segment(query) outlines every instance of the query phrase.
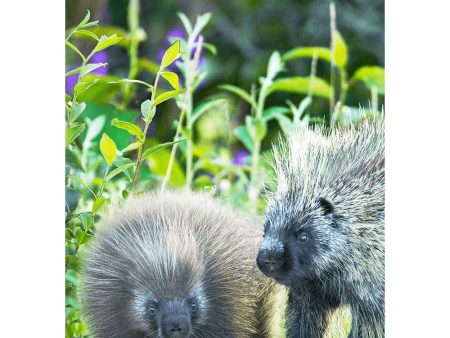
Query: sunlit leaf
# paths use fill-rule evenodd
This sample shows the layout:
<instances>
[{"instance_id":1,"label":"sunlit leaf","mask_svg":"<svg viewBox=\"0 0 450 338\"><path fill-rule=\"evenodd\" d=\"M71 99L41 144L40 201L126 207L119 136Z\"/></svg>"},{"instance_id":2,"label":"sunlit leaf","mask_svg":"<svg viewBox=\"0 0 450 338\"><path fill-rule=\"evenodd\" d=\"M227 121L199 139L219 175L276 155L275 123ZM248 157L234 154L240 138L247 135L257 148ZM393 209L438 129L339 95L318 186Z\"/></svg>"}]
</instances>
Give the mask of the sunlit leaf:
<instances>
[{"instance_id":1,"label":"sunlit leaf","mask_svg":"<svg viewBox=\"0 0 450 338\"><path fill-rule=\"evenodd\" d=\"M107 66L107 63L97 63L93 64L88 64L81 68L80 73L80 77L83 77L94 70L99 68Z\"/></svg>"},{"instance_id":2,"label":"sunlit leaf","mask_svg":"<svg viewBox=\"0 0 450 338\"><path fill-rule=\"evenodd\" d=\"M382 67L376 66L363 66L356 70L350 82L357 81L362 81L367 87L370 91L374 86L379 94L384 94L385 71Z\"/></svg>"},{"instance_id":3,"label":"sunlit leaf","mask_svg":"<svg viewBox=\"0 0 450 338\"><path fill-rule=\"evenodd\" d=\"M272 85L270 85L268 89L268 93L276 91L283 91L295 93L308 94L310 90L311 82L311 77L292 77L290 78L283 78L275 80ZM330 98L331 94L331 88L328 83L324 80L320 78L314 78L313 86L312 91L313 95L322 97L326 98Z\"/></svg>"},{"instance_id":4,"label":"sunlit leaf","mask_svg":"<svg viewBox=\"0 0 450 338\"><path fill-rule=\"evenodd\" d=\"M127 131L131 134L135 136L142 142L144 141L144 135L140 127L131 123L123 121L121 121L116 118L114 118L111 122L112 125L118 128L123 129Z\"/></svg>"},{"instance_id":5,"label":"sunlit leaf","mask_svg":"<svg viewBox=\"0 0 450 338\"><path fill-rule=\"evenodd\" d=\"M179 141L168 142L156 145L144 151L142 158L144 160L148 158L151 155L161 150L174 144L185 140L177 140Z\"/></svg>"},{"instance_id":6,"label":"sunlit leaf","mask_svg":"<svg viewBox=\"0 0 450 338\"><path fill-rule=\"evenodd\" d=\"M100 40L99 39L97 35L91 31L87 30L80 29L75 32L74 33L74 34L79 35L87 36L95 40L96 41Z\"/></svg>"},{"instance_id":7,"label":"sunlit leaf","mask_svg":"<svg viewBox=\"0 0 450 338\"><path fill-rule=\"evenodd\" d=\"M179 88L179 79L177 74L173 72L161 72L161 76L168 81L171 86L176 90L180 89Z\"/></svg>"},{"instance_id":8,"label":"sunlit leaf","mask_svg":"<svg viewBox=\"0 0 450 338\"><path fill-rule=\"evenodd\" d=\"M161 68L163 69L167 67L173 63L174 61L180 57L180 42L181 41L177 40L167 49L163 56L161 63Z\"/></svg>"},{"instance_id":9,"label":"sunlit leaf","mask_svg":"<svg viewBox=\"0 0 450 338\"><path fill-rule=\"evenodd\" d=\"M320 59L327 60L325 61L331 62L331 52L329 48L321 47L297 47L291 50L290 50L282 55L282 60L285 61L302 58L312 58L315 52L317 53L317 57Z\"/></svg>"},{"instance_id":10,"label":"sunlit leaf","mask_svg":"<svg viewBox=\"0 0 450 338\"><path fill-rule=\"evenodd\" d=\"M141 103L141 112L145 119L150 122L153 118L156 110L152 109L151 101L148 99Z\"/></svg>"},{"instance_id":11,"label":"sunlit leaf","mask_svg":"<svg viewBox=\"0 0 450 338\"><path fill-rule=\"evenodd\" d=\"M121 150L121 153L125 153L130 151L138 149L142 143L140 142L135 142L128 145L128 146Z\"/></svg>"},{"instance_id":12,"label":"sunlit leaf","mask_svg":"<svg viewBox=\"0 0 450 338\"><path fill-rule=\"evenodd\" d=\"M129 163L118 167L113 170L107 175L106 180L107 181L119 174L131 167L135 165L134 163Z\"/></svg>"},{"instance_id":13,"label":"sunlit leaf","mask_svg":"<svg viewBox=\"0 0 450 338\"><path fill-rule=\"evenodd\" d=\"M244 90L238 87L232 85L226 84L227 85L223 85L219 86L219 88L224 89L233 93L237 95L246 101L251 104L251 105L255 110L257 107L257 105L254 99Z\"/></svg>"},{"instance_id":14,"label":"sunlit leaf","mask_svg":"<svg viewBox=\"0 0 450 338\"><path fill-rule=\"evenodd\" d=\"M82 81L77 83L77 84L74 88L74 92L77 92L75 93L80 94L88 89L100 80L96 78L97 79L93 79L90 81Z\"/></svg>"},{"instance_id":15,"label":"sunlit leaf","mask_svg":"<svg viewBox=\"0 0 450 338\"><path fill-rule=\"evenodd\" d=\"M103 156L109 167L112 163L113 163L116 157L117 152L117 148L114 142L107 134L103 133L102 137L100 141L100 149Z\"/></svg>"},{"instance_id":16,"label":"sunlit leaf","mask_svg":"<svg viewBox=\"0 0 450 338\"><path fill-rule=\"evenodd\" d=\"M104 204L105 203L105 199L104 197L100 197L96 199L92 207L92 212L95 214L99 211Z\"/></svg>"},{"instance_id":17,"label":"sunlit leaf","mask_svg":"<svg viewBox=\"0 0 450 338\"><path fill-rule=\"evenodd\" d=\"M104 35L100 37L100 38L95 48L94 47L94 52L97 52L105 49L111 46L116 44L122 40L122 37L117 37L117 34L112 34L114 35L108 36Z\"/></svg>"},{"instance_id":18,"label":"sunlit leaf","mask_svg":"<svg viewBox=\"0 0 450 338\"><path fill-rule=\"evenodd\" d=\"M278 51L274 51L276 52L273 52L269 60L267 74L267 79L272 80L273 80L278 73L283 69L283 66L280 55Z\"/></svg>"},{"instance_id":19,"label":"sunlit leaf","mask_svg":"<svg viewBox=\"0 0 450 338\"><path fill-rule=\"evenodd\" d=\"M156 97L155 102L154 100L153 106L156 106L161 103L165 101L183 93L187 90L184 87L184 89L165 92Z\"/></svg>"},{"instance_id":20,"label":"sunlit leaf","mask_svg":"<svg viewBox=\"0 0 450 338\"><path fill-rule=\"evenodd\" d=\"M74 51L84 60L85 58L84 56L78 48L74 45L68 41L66 39L65 44Z\"/></svg>"},{"instance_id":21,"label":"sunlit leaf","mask_svg":"<svg viewBox=\"0 0 450 338\"><path fill-rule=\"evenodd\" d=\"M336 65L343 68L346 66L347 61L348 49L346 44L341 34L337 31L336 30L335 39L335 51L334 56Z\"/></svg>"},{"instance_id":22,"label":"sunlit leaf","mask_svg":"<svg viewBox=\"0 0 450 338\"><path fill-rule=\"evenodd\" d=\"M120 83L127 83L140 84L144 85L152 90L155 87L148 83L140 80L126 79L121 79L123 80L115 81L110 81L109 83L113 84Z\"/></svg>"}]
</instances>

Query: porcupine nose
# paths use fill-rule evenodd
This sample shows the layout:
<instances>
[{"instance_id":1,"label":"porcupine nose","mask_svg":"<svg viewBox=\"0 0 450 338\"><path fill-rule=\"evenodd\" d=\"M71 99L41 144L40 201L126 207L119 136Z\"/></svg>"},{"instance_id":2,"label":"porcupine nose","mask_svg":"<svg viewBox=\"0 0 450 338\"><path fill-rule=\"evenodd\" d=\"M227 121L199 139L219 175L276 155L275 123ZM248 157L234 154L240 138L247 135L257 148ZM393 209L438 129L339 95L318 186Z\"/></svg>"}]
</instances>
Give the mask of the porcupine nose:
<instances>
[{"instance_id":1,"label":"porcupine nose","mask_svg":"<svg viewBox=\"0 0 450 338\"><path fill-rule=\"evenodd\" d=\"M257 264L260 270L265 274L269 276L275 274L280 270L284 263L285 254L284 253L284 246L280 243L274 243L277 245L267 245L263 242L260 248L257 258Z\"/></svg>"},{"instance_id":2,"label":"porcupine nose","mask_svg":"<svg viewBox=\"0 0 450 338\"><path fill-rule=\"evenodd\" d=\"M190 322L188 317L184 315L175 315L164 318L163 323L163 331L167 337L176 338L187 337L190 330Z\"/></svg>"}]
</instances>

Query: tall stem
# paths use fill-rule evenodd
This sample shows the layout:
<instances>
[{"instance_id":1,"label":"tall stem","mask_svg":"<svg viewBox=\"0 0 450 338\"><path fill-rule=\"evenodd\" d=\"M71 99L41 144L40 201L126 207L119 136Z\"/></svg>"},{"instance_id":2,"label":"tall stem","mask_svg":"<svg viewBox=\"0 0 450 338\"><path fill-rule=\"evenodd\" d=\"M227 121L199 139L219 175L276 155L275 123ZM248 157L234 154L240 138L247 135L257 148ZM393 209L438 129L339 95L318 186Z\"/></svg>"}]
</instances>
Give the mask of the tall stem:
<instances>
[{"instance_id":1,"label":"tall stem","mask_svg":"<svg viewBox=\"0 0 450 338\"><path fill-rule=\"evenodd\" d=\"M330 82L331 86L330 101L329 114L329 118L330 124L332 118L335 102L335 49L336 25L336 11L334 2L331 2L329 7L330 11L330 23L331 45L331 52L330 75Z\"/></svg>"},{"instance_id":2,"label":"tall stem","mask_svg":"<svg viewBox=\"0 0 450 338\"><path fill-rule=\"evenodd\" d=\"M140 8L138 0L130 0L128 8L128 23L130 34L130 44L128 49L128 53L130 61L130 66L128 75L128 79L132 80L136 78L138 71L137 60L138 62L138 46L139 42L138 38L139 20L139 10ZM132 91L133 87L130 83L126 83L124 89L123 105L125 108L128 104L132 95Z\"/></svg>"}]
</instances>

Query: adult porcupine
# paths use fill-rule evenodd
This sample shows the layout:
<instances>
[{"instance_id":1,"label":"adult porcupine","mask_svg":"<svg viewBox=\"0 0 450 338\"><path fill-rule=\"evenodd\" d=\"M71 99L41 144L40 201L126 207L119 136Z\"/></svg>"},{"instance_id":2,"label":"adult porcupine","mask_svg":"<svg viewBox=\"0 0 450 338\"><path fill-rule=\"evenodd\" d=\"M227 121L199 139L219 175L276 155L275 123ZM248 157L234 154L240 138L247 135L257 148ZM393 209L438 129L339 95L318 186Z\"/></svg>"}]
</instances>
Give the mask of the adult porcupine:
<instances>
[{"instance_id":1,"label":"adult porcupine","mask_svg":"<svg viewBox=\"0 0 450 338\"><path fill-rule=\"evenodd\" d=\"M82 272L82 284L80 296L90 329L96 338L133 337L163 338L188 337L227 337L278 337L277 327L271 322L274 318L276 283L269 283L259 272L254 261L259 238L262 234L262 225L203 194L183 192L159 192L129 199L125 206L109 215L97 235Z\"/></svg>"},{"instance_id":2,"label":"adult porcupine","mask_svg":"<svg viewBox=\"0 0 450 338\"><path fill-rule=\"evenodd\" d=\"M323 336L330 313L339 306L349 306L352 316L351 338L367 338L384 337L384 119L364 120L358 125L325 133L323 129L313 130L307 129L294 134L274 152L274 165L277 175L276 192L266 208L265 237L260 247L256 263L263 273L288 287L289 293L287 316L287 337L319 338Z\"/></svg>"}]
</instances>

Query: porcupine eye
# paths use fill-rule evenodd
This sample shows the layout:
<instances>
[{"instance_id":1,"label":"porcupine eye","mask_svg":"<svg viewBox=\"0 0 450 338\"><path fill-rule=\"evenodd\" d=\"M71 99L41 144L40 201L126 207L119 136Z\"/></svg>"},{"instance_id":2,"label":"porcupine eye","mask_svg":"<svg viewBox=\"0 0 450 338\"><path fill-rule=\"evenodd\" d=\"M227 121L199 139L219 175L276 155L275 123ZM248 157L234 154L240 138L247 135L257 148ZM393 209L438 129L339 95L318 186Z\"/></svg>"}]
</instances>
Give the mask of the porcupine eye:
<instances>
[{"instance_id":1,"label":"porcupine eye","mask_svg":"<svg viewBox=\"0 0 450 338\"><path fill-rule=\"evenodd\" d=\"M302 233L298 236L299 241L304 242L306 242L308 238L308 236L306 234Z\"/></svg>"},{"instance_id":2,"label":"porcupine eye","mask_svg":"<svg viewBox=\"0 0 450 338\"><path fill-rule=\"evenodd\" d=\"M157 306L156 302L152 301L149 301L147 305L147 309L148 313L152 316L155 315L155 314L157 310Z\"/></svg>"}]
</instances>

